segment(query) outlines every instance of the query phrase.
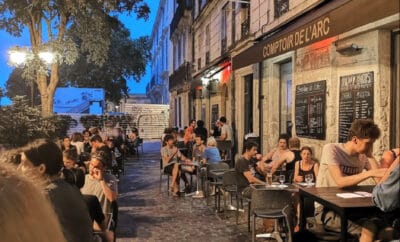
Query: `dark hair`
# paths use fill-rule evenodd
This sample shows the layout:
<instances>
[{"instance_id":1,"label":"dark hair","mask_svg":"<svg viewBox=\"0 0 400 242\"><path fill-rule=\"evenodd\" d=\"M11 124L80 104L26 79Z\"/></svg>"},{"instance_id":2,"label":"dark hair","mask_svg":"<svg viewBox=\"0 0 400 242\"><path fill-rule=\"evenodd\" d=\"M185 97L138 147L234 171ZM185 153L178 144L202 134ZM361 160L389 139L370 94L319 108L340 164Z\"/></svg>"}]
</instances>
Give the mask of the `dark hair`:
<instances>
[{"instance_id":1,"label":"dark hair","mask_svg":"<svg viewBox=\"0 0 400 242\"><path fill-rule=\"evenodd\" d=\"M50 140L46 139L38 139L33 141L21 149L23 153L24 153L26 157L34 166L38 166L44 164L46 168L45 173L49 175L55 175L59 173L63 165L63 159L61 149L57 145L57 144Z\"/></svg>"},{"instance_id":2,"label":"dark hair","mask_svg":"<svg viewBox=\"0 0 400 242\"><path fill-rule=\"evenodd\" d=\"M91 159L95 159L100 161L103 165L103 167L106 167L107 165L107 154L103 151L95 151L91 153Z\"/></svg>"},{"instance_id":3,"label":"dark hair","mask_svg":"<svg viewBox=\"0 0 400 242\"><path fill-rule=\"evenodd\" d=\"M196 120L195 119L191 119L189 123L189 126L192 122L196 122Z\"/></svg>"},{"instance_id":4,"label":"dark hair","mask_svg":"<svg viewBox=\"0 0 400 242\"><path fill-rule=\"evenodd\" d=\"M381 132L378 126L370 119L356 119L358 120L354 120L350 127L348 135L348 139L349 141L355 136L358 138L363 139L367 139L369 138L375 140L379 138Z\"/></svg>"},{"instance_id":5,"label":"dark hair","mask_svg":"<svg viewBox=\"0 0 400 242\"><path fill-rule=\"evenodd\" d=\"M198 120L197 123L198 128L199 127L203 127L204 125L204 121L202 120Z\"/></svg>"},{"instance_id":6,"label":"dark hair","mask_svg":"<svg viewBox=\"0 0 400 242\"><path fill-rule=\"evenodd\" d=\"M204 143L206 141L206 137L203 135L199 133L197 133L196 132L195 137L200 137L200 138Z\"/></svg>"},{"instance_id":7,"label":"dark hair","mask_svg":"<svg viewBox=\"0 0 400 242\"><path fill-rule=\"evenodd\" d=\"M73 133L71 137L71 141L74 142L83 141L83 135L81 133L77 132L76 132L74 133Z\"/></svg>"},{"instance_id":8,"label":"dark hair","mask_svg":"<svg viewBox=\"0 0 400 242\"><path fill-rule=\"evenodd\" d=\"M220 122L224 123L228 122L227 121L226 117L222 116L221 116L219 120Z\"/></svg>"},{"instance_id":9,"label":"dark hair","mask_svg":"<svg viewBox=\"0 0 400 242\"><path fill-rule=\"evenodd\" d=\"M83 171L81 169L77 168L73 168L71 169L63 169L62 174L63 172L64 179L65 181L74 186L77 186L79 189L82 188L85 182L85 175Z\"/></svg>"},{"instance_id":10,"label":"dark hair","mask_svg":"<svg viewBox=\"0 0 400 242\"><path fill-rule=\"evenodd\" d=\"M253 149L251 148L256 147L258 150L258 144L252 141L246 141L244 144L243 149L243 153L247 151Z\"/></svg>"},{"instance_id":11,"label":"dark hair","mask_svg":"<svg viewBox=\"0 0 400 242\"><path fill-rule=\"evenodd\" d=\"M102 139L100 135L96 134L97 135L93 135L90 139L90 142L102 142Z\"/></svg>"},{"instance_id":12,"label":"dark hair","mask_svg":"<svg viewBox=\"0 0 400 242\"><path fill-rule=\"evenodd\" d=\"M302 147L300 152L304 151L302 150L307 150L312 154L313 153L311 147L307 146L304 146Z\"/></svg>"},{"instance_id":13,"label":"dark hair","mask_svg":"<svg viewBox=\"0 0 400 242\"><path fill-rule=\"evenodd\" d=\"M167 142L169 140L173 140L174 138L175 137L171 134L166 134L164 138L164 142Z\"/></svg>"},{"instance_id":14,"label":"dark hair","mask_svg":"<svg viewBox=\"0 0 400 242\"><path fill-rule=\"evenodd\" d=\"M63 151L63 157L64 157L69 160L72 160L76 162L78 161L78 157L77 150L75 149L67 149Z\"/></svg>"},{"instance_id":15,"label":"dark hair","mask_svg":"<svg viewBox=\"0 0 400 242\"><path fill-rule=\"evenodd\" d=\"M287 145L289 145L289 140L290 136L288 134L284 133L283 133L279 135L278 141L282 139L286 140Z\"/></svg>"}]
</instances>

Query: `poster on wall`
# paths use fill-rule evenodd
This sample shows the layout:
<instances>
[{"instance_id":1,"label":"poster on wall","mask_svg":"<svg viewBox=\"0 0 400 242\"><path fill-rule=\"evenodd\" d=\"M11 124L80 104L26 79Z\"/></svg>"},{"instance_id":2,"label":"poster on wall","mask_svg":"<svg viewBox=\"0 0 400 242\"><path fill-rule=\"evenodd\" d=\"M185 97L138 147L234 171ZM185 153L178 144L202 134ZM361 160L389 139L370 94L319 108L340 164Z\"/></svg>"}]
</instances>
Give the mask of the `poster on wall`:
<instances>
[{"instance_id":1,"label":"poster on wall","mask_svg":"<svg viewBox=\"0 0 400 242\"><path fill-rule=\"evenodd\" d=\"M326 91L326 80L323 80L295 86L296 87L295 102L295 120L296 136L324 140L325 138L325 113Z\"/></svg>"},{"instance_id":2,"label":"poster on wall","mask_svg":"<svg viewBox=\"0 0 400 242\"><path fill-rule=\"evenodd\" d=\"M339 101L339 142L346 142L348 138L348 131L350 127L352 122L356 119L367 119L365 118L373 119L373 115L374 109L373 105L374 97L374 72L365 72L367 73L362 73L345 76L340 76Z\"/></svg>"}]
</instances>

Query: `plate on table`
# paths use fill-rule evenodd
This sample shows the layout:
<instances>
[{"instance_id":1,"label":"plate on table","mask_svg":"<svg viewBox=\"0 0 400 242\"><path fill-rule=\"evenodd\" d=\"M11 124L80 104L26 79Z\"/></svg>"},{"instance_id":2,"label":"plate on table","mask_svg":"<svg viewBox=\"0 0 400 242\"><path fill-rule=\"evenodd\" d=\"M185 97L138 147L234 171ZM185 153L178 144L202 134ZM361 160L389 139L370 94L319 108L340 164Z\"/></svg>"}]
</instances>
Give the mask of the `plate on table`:
<instances>
[{"instance_id":1,"label":"plate on table","mask_svg":"<svg viewBox=\"0 0 400 242\"><path fill-rule=\"evenodd\" d=\"M288 186L289 185L281 184L272 184L271 187L276 188L287 188Z\"/></svg>"},{"instance_id":2,"label":"plate on table","mask_svg":"<svg viewBox=\"0 0 400 242\"><path fill-rule=\"evenodd\" d=\"M313 186L315 185L315 183L311 183L302 182L298 183L299 185L304 187Z\"/></svg>"}]
</instances>

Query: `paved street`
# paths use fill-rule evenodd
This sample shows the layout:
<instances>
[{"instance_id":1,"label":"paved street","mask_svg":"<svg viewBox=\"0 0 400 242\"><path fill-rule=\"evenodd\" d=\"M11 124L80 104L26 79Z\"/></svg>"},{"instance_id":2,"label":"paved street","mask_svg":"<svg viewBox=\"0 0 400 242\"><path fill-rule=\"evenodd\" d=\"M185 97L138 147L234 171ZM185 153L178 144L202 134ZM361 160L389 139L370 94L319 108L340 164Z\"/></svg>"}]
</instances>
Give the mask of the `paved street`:
<instances>
[{"instance_id":1,"label":"paved street","mask_svg":"<svg viewBox=\"0 0 400 242\"><path fill-rule=\"evenodd\" d=\"M245 217L242 212L240 219L240 225L236 226L234 213L227 214L227 218L222 219L215 215L213 208L213 200L208 207L204 199L194 199L187 197L176 197L168 196L167 192L166 177L163 178L162 187L162 193L159 192L159 176L160 142L149 142L144 144L144 154L140 154L140 158L130 158L126 166L125 175L120 179L119 194L119 220L117 232L117 242L147 241L248 241L249 237L247 231L247 226Z\"/></svg>"}]
</instances>

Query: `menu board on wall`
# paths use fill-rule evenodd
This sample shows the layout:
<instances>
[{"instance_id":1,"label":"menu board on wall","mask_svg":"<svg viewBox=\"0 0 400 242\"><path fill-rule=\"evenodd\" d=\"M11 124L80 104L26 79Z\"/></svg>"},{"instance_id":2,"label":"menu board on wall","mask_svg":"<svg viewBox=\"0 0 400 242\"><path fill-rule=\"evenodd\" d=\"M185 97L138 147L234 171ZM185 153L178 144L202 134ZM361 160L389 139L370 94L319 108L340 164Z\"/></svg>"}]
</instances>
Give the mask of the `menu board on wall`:
<instances>
[{"instance_id":1,"label":"menu board on wall","mask_svg":"<svg viewBox=\"0 0 400 242\"><path fill-rule=\"evenodd\" d=\"M367 73L362 73L340 77L340 86L339 109L339 142L346 142L348 137L348 131L354 119L364 119L368 118L373 119L373 114L374 88L373 90L374 82L374 72L365 72Z\"/></svg>"},{"instance_id":2,"label":"menu board on wall","mask_svg":"<svg viewBox=\"0 0 400 242\"><path fill-rule=\"evenodd\" d=\"M299 85L296 86L295 107L295 121L296 135L300 137L304 137L316 139L325 139L325 113L326 91L326 80Z\"/></svg>"}]
</instances>

